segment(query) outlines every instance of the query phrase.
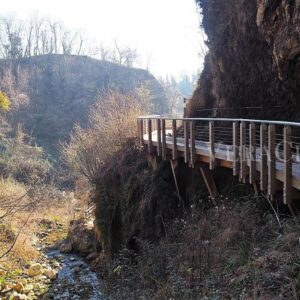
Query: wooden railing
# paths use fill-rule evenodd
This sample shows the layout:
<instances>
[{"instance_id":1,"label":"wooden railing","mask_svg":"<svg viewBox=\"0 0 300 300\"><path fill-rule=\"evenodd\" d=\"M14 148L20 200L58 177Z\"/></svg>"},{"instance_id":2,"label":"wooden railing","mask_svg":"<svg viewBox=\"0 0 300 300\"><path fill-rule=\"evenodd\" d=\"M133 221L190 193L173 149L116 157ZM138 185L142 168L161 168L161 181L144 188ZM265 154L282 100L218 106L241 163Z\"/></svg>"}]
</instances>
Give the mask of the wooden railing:
<instances>
[{"instance_id":1,"label":"wooden railing","mask_svg":"<svg viewBox=\"0 0 300 300\"><path fill-rule=\"evenodd\" d=\"M148 147L149 154L160 156L164 159L170 159L175 160L179 157L183 157L185 162L194 167L197 162L206 163L212 171L219 166L233 169L233 176L239 176L240 181L244 182L249 181L250 184L259 185L259 189L272 198L277 191L283 191L284 204L290 204L293 198L299 197L297 192L300 188L300 123L277 121L242 119L212 118L184 118L180 116L160 116L143 116L138 118L138 128L139 138L142 144Z\"/></svg>"}]
</instances>

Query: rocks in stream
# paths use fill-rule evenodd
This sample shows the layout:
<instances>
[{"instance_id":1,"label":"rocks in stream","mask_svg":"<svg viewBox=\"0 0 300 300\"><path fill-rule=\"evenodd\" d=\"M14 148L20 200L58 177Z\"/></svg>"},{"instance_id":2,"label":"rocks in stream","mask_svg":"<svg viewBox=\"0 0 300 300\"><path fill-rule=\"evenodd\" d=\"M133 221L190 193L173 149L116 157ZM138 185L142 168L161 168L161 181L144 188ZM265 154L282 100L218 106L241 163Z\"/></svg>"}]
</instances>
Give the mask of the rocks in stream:
<instances>
[{"instance_id":1,"label":"rocks in stream","mask_svg":"<svg viewBox=\"0 0 300 300\"><path fill-rule=\"evenodd\" d=\"M3 270L1 274L5 279L0 286L0 300L34 300L39 299L64 300L94 300L103 299L100 290L98 279L95 273L91 271L86 263L78 256L74 254L63 254L58 250L54 249L48 250L46 245L47 237L50 233L60 231L60 226L53 222L46 219L42 219L39 224L42 230L39 233L34 241L34 245L40 253L39 258L25 267L19 274L13 277L8 276L8 272ZM85 234L81 231L81 237ZM86 249L84 253L89 253Z\"/></svg>"},{"instance_id":2,"label":"rocks in stream","mask_svg":"<svg viewBox=\"0 0 300 300\"><path fill-rule=\"evenodd\" d=\"M62 264L56 280L53 283L46 295L44 299L65 300L70 299L74 300L79 299L93 300L104 299L100 292L101 288L97 277L95 273L91 271L86 263L79 257L75 255L64 255ZM60 254L58 250L54 250L48 253L48 258L51 260L62 259Z\"/></svg>"},{"instance_id":3,"label":"rocks in stream","mask_svg":"<svg viewBox=\"0 0 300 300\"><path fill-rule=\"evenodd\" d=\"M63 242L60 247L60 251L63 253L69 253L74 252L81 255L86 256L93 252L95 248L95 237L94 226L93 222L86 222L82 220L74 220L70 222L68 234L67 238Z\"/></svg>"},{"instance_id":4,"label":"rocks in stream","mask_svg":"<svg viewBox=\"0 0 300 300\"><path fill-rule=\"evenodd\" d=\"M51 280L55 279L57 276L57 272L52 269L48 268L50 269L46 269L42 270L42 272L45 276Z\"/></svg>"}]
</instances>

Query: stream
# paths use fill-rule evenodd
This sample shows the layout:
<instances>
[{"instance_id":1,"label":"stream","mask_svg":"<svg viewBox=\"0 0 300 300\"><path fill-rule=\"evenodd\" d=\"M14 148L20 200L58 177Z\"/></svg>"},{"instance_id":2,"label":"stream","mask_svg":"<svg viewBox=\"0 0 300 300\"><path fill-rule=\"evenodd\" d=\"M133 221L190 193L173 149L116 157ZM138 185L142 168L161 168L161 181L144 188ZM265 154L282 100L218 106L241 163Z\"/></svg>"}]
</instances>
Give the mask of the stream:
<instances>
[{"instance_id":1,"label":"stream","mask_svg":"<svg viewBox=\"0 0 300 300\"><path fill-rule=\"evenodd\" d=\"M42 299L52 299L56 300L60 299L65 300L69 299L78 300L101 300L105 299L104 295L101 292L101 284L95 272L91 271L86 262L79 256L71 254L62 254L57 250L49 250L46 254L47 259L54 264L59 265L59 271L57 277L53 282L47 294Z\"/></svg>"}]
</instances>

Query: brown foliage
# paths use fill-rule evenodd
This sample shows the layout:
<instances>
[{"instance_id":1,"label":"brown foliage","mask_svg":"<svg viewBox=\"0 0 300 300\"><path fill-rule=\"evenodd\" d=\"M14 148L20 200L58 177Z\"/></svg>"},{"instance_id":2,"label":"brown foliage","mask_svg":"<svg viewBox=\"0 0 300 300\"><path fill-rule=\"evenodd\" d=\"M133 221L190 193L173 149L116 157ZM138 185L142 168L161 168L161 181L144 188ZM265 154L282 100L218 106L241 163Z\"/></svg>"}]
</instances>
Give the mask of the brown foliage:
<instances>
[{"instance_id":1,"label":"brown foliage","mask_svg":"<svg viewBox=\"0 0 300 300\"><path fill-rule=\"evenodd\" d=\"M128 139L136 136L136 123L137 117L141 114L143 105L148 103L141 103L137 94L131 93L127 94L123 94L116 90L110 90L104 97L99 99L91 111L89 118L89 127L84 129L77 125L74 130L69 144L63 146L63 155L66 161L76 174L80 176L85 176L91 183L95 183L101 169L108 160L117 152L121 149ZM149 99L145 98L145 102Z\"/></svg>"}]
</instances>

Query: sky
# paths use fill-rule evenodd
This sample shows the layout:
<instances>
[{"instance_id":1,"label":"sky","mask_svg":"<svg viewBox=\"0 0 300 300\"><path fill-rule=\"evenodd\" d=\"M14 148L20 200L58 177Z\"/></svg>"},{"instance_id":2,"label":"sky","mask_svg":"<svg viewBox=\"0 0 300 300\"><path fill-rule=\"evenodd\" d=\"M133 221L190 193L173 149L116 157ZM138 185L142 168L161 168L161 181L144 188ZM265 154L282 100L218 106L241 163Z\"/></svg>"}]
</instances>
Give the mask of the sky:
<instances>
[{"instance_id":1,"label":"sky","mask_svg":"<svg viewBox=\"0 0 300 300\"><path fill-rule=\"evenodd\" d=\"M112 46L115 40L122 46L136 48L140 56L137 62L137 67L146 68L148 64L150 72L157 76L173 75L177 77L183 74L190 75L198 72L203 63L204 50L203 35L199 29L200 17L194 0L86 0L82 1L60 0L11 0L1 3L1 15L8 13L21 18L26 18L33 13L53 18L62 21L67 27L82 30L93 45Z\"/></svg>"}]
</instances>

